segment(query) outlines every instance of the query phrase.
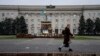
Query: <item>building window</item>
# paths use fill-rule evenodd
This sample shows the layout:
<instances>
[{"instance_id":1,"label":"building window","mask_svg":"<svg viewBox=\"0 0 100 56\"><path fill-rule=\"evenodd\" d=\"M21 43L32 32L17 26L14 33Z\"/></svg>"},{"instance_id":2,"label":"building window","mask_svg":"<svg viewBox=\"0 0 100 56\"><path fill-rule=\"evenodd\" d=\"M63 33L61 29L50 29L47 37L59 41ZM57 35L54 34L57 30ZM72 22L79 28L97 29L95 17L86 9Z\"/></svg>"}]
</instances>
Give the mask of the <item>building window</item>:
<instances>
[{"instance_id":1,"label":"building window","mask_svg":"<svg viewBox=\"0 0 100 56\"><path fill-rule=\"evenodd\" d=\"M11 13L11 16L14 16L14 13Z\"/></svg>"},{"instance_id":2,"label":"building window","mask_svg":"<svg viewBox=\"0 0 100 56\"><path fill-rule=\"evenodd\" d=\"M38 28L38 32L40 35L41 30L42 29Z\"/></svg>"},{"instance_id":3,"label":"building window","mask_svg":"<svg viewBox=\"0 0 100 56\"><path fill-rule=\"evenodd\" d=\"M34 22L34 19L31 19L31 22Z\"/></svg>"},{"instance_id":4,"label":"building window","mask_svg":"<svg viewBox=\"0 0 100 56\"><path fill-rule=\"evenodd\" d=\"M49 15L48 20L48 21L52 21L50 20L52 19Z\"/></svg>"},{"instance_id":5,"label":"building window","mask_svg":"<svg viewBox=\"0 0 100 56\"><path fill-rule=\"evenodd\" d=\"M74 28L76 28L76 24L74 24Z\"/></svg>"},{"instance_id":6,"label":"building window","mask_svg":"<svg viewBox=\"0 0 100 56\"><path fill-rule=\"evenodd\" d=\"M5 18L2 18L2 20L5 20Z\"/></svg>"},{"instance_id":7,"label":"building window","mask_svg":"<svg viewBox=\"0 0 100 56\"><path fill-rule=\"evenodd\" d=\"M50 17L52 17L52 13L50 13Z\"/></svg>"},{"instance_id":8,"label":"building window","mask_svg":"<svg viewBox=\"0 0 100 56\"><path fill-rule=\"evenodd\" d=\"M56 22L58 22L58 19L56 19Z\"/></svg>"},{"instance_id":9,"label":"building window","mask_svg":"<svg viewBox=\"0 0 100 56\"><path fill-rule=\"evenodd\" d=\"M6 14L2 13L2 17L6 16L4 15Z\"/></svg>"},{"instance_id":10,"label":"building window","mask_svg":"<svg viewBox=\"0 0 100 56\"><path fill-rule=\"evenodd\" d=\"M26 17L28 17L28 14L26 14Z\"/></svg>"},{"instance_id":11,"label":"building window","mask_svg":"<svg viewBox=\"0 0 100 56\"><path fill-rule=\"evenodd\" d=\"M91 16L91 13L88 13L89 16Z\"/></svg>"},{"instance_id":12,"label":"building window","mask_svg":"<svg viewBox=\"0 0 100 56\"><path fill-rule=\"evenodd\" d=\"M95 13L93 13L94 18L95 17Z\"/></svg>"},{"instance_id":13,"label":"building window","mask_svg":"<svg viewBox=\"0 0 100 56\"><path fill-rule=\"evenodd\" d=\"M63 16L66 16L64 15L66 14L62 13Z\"/></svg>"},{"instance_id":14,"label":"building window","mask_svg":"<svg viewBox=\"0 0 100 56\"><path fill-rule=\"evenodd\" d=\"M64 20L65 19L61 19L62 23Z\"/></svg>"},{"instance_id":15,"label":"building window","mask_svg":"<svg viewBox=\"0 0 100 56\"><path fill-rule=\"evenodd\" d=\"M38 19L38 22L40 22L40 19Z\"/></svg>"},{"instance_id":16,"label":"building window","mask_svg":"<svg viewBox=\"0 0 100 56\"><path fill-rule=\"evenodd\" d=\"M98 16L100 16L100 13L98 13Z\"/></svg>"},{"instance_id":17,"label":"building window","mask_svg":"<svg viewBox=\"0 0 100 56\"><path fill-rule=\"evenodd\" d=\"M34 34L34 29L35 28L31 27L31 33Z\"/></svg>"},{"instance_id":18,"label":"building window","mask_svg":"<svg viewBox=\"0 0 100 56\"><path fill-rule=\"evenodd\" d=\"M71 19L67 19L67 22L71 21L69 20Z\"/></svg>"},{"instance_id":19,"label":"building window","mask_svg":"<svg viewBox=\"0 0 100 56\"><path fill-rule=\"evenodd\" d=\"M27 28L28 30L28 24L26 24Z\"/></svg>"},{"instance_id":20,"label":"building window","mask_svg":"<svg viewBox=\"0 0 100 56\"><path fill-rule=\"evenodd\" d=\"M9 15L9 13L6 14Z\"/></svg>"},{"instance_id":21,"label":"building window","mask_svg":"<svg viewBox=\"0 0 100 56\"><path fill-rule=\"evenodd\" d=\"M57 17L57 14L53 15L56 17Z\"/></svg>"},{"instance_id":22,"label":"building window","mask_svg":"<svg viewBox=\"0 0 100 56\"><path fill-rule=\"evenodd\" d=\"M25 19L25 22L28 22L28 19Z\"/></svg>"},{"instance_id":23,"label":"building window","mask_svg":"<svg viewBox=\"0 0 100 56\"><path fill-rule=\"evenodd\" d=\"M28 15L32 17L32 14L31 13Z\"/></svg>"},{"instance_id":24,"label":"building window","mask_svg":"<svg viewBox=\"0 0 100 56\"><path fill-rule=\"evenodd\" d=\"M76 22L76 19L73 19L73 22Z\"/></svg>"},{"instance_id":25,"label":"building window","mask_svg":"<svg viewBox=\"0 0 100 56\"><path fill-rule=\"evenodd\" d=\"M76 14L72 15L75 17L76 17Z\"/></svg>"},{"instance_id":26,"label":"building window","mask_svg":"<svg viewBox=\"0 0 100 56\"><path fill-rule=\"evenodd\" d=\"M34 28L34 24L33 24L30 26Z\"/></svg>"},{"instance_id":27,"label":"building window","mask_svg":"<svg viewBox=\"0 0 100 56\"><path fill-rule=\"evenodd\" d=\"M55 29L58 29L58 24L56 24L55 27Z\"/></svg>"},{"instance_id":28,"label":"building window","mask_svg":"<svg viewBox=\"0 0 100 56\"><path fill-rule=\"evenodd\" d=\"M14 13L11 13L12 16Z\"/></svg>"},{"instance_id":29,"label":"building window","mask_svg":"<svg viewBox=\"0 0 100 56\"><path fill-rule=\"evenodd\" d=\"M34 30L32 30L31 34L34 34Z\"/></svg>"},{"instance_id":30,"label":"building window","mask_svg":"<svg viewBox=\"0 0 100 56\"><path fill-rule=\"evenodd\" d=\"M60 26L63 28L64 28L64 25Z\"/></svg>"},{"instance_id":31,"label":"building window","mask_svg":"<svg viewBox=\"0 0 100 56\"><path fill-rule=\"evenodd\" d=\"M41 24L38 24L39 27Z\"/></svg>"},{"instance_id":32,"label":"building window","mask_svg":"<svg viewBox=\"0 0 100 56\"><path fill-rule=\"evenodd\" d=\"M55 33L58 34L58 29L55 29Z\"/></svg>"},{"instance_id":33,"label":"building window","mask_svg":"<svg viewBox=\"0 0 100 56\"><path fill-rule=\"evenodd\" d=\"M34 27L31 27L32 32L34 29Z\"/></svg>"},{"instance_id":34,"label":"building window","mask_svg":"<svg viewBox=\"0 0 100 56\"><path fill-rule=\"evenodd\" d=\"M64 17L66 15L63 13L61 13L61 17Z\"/></svg>"},{"instance_id":35,"label":"building window","mask_svg":"<svg viewBox=\"0 0 100 56\"><path fill-rule=\"evenodd\" d=\"M76 29L73 29L73 33L76 33Z\"/></svg>"}]
</instances>

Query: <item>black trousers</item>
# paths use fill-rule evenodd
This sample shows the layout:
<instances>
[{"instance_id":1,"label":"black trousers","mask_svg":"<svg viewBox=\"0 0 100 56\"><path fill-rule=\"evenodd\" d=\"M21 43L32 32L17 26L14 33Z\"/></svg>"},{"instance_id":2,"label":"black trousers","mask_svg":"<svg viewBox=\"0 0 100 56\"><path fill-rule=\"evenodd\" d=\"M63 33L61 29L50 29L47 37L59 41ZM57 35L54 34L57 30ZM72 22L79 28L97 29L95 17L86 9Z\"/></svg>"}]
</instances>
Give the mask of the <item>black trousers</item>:
<instances>
[{"instance_id":1,"label":"black trousers","mask_svg":"<svg viewBox=\"0 0 100 56\"><path fill-rule=\"evenodd\" d=\"M64 47L69 47L69 43L65 44L64 43Z\"/></svg>"}]
</instances>

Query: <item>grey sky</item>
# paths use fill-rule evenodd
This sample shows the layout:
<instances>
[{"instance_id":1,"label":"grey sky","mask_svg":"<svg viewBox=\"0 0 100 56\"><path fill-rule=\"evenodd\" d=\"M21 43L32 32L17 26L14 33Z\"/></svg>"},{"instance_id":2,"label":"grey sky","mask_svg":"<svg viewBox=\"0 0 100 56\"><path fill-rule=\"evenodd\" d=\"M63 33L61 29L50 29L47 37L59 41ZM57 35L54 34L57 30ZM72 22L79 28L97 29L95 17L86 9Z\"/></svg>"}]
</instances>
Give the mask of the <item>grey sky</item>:
<instances>
[{"instance_id":1,"label":"grey sky","mask_svg":"<svg viewBox=\"0 0 100 56\"><path fill-rule=\"evenodd\" d=\"M49 4L56 5L100 5L100 0L0 0L0 5L51 5Z\"/></svg>"}]
</instances>

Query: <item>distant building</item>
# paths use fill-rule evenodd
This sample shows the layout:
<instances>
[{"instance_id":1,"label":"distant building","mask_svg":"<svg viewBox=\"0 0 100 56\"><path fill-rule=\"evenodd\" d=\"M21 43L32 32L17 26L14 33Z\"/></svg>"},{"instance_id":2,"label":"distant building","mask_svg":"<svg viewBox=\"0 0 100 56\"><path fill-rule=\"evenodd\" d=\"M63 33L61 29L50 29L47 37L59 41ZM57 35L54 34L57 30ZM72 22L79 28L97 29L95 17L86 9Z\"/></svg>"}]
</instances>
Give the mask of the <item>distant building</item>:
<instances>
[{"instance_id":1,"label":"distant building","mask_svg":"<svg viewBox=\"0 0 100 56\"><path fill-rule=\"evenodd\" d=\"M28 27L28 33L30 34L34 34L32 35L36 34L38 35L47 33L56 34L61 34L62 30L67 26L68 23L70 25L70 29L72 33L77 34L78 32L79 21L80 17L82 14L83 13L85 19L92 18L90 19L95 20L98 16L100 19L100 5L83 5L85 6L81 5L58 5L52 8L47 7L49 8L45 7L47 6L43 6L27 5L0 5L0 19L1 21L5 19L6 18L12 18L14 19L19 16L24 16Z\"/></svg>"}]
</instances>

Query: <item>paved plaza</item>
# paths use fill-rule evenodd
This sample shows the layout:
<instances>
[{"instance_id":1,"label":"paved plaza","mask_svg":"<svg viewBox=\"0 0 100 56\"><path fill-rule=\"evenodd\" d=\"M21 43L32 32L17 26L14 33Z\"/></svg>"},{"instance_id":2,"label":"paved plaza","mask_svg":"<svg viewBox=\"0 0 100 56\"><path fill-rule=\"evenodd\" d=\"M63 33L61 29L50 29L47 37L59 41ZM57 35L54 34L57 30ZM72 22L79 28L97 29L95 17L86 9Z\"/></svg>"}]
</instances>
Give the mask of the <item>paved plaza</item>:
<instances>
[{"instance_id":1,"label":"paved plaza","mask_svg":"<svg viewBox=\"0 0 100 56\"><path fill-rule=\"evenodd\" d=\"M3 53L17 53L15 52L20 53L26 53L24 52L29 53L47 53L45 52L50 53L55 52L59 52L58 47L63 43L63 39L59 39L49 38L35 38L33 39L12 39L0 40L0 52ZM100 40L72 40L71 47L73 50L73 52L76 52L83 53L81 52L86 53L100 53ZM68 49L67 48L63 48L61 52L68 52Z\"/></svg>"}]
</instances>

